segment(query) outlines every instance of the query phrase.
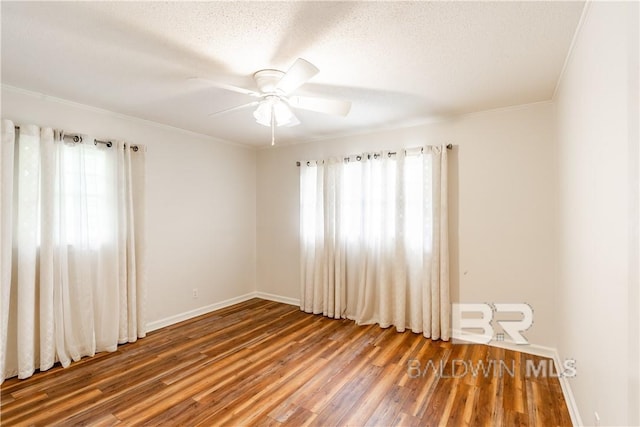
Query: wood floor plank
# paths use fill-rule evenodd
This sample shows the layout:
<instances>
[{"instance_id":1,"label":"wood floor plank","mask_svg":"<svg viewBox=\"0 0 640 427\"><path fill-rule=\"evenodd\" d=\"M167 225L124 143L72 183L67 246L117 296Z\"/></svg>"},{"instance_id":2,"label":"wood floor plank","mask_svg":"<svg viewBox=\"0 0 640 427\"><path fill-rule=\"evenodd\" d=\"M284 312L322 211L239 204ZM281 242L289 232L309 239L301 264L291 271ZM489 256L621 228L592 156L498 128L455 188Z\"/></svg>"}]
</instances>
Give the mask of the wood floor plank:
<instances>
[{"instance_id":1,"label":"wood floor plank","mask_svg":"<svg viewBox=\"0 0 640 427\"><path fill-rule=\"evenodd\" d=\"M416 427L422 424L420 419L412 416L404 412L400 412L400 413L396 418L390 425L399 426L412 427Z\"/></svg>"},{"instance_id":2,"label":"wood floor plank","mask_svg":"<svg viewBox=\"0 0 640 427\"><path fill-rule=\"evenodd\" d=\"M439 366L440 361L446 363L449 357L451 350L442 347L432 342L425 343L422 352L418 354L415 360L419 362L420 374L417 378L412 378L410 387L415 390L412 394L412 398L406 402L406 411L411 415L422 419L426 410L431 404L431 400L434 396L434 391L440 380Z\"/></svg>"},{"instance_id":3,"label":"wood floor plank","mask_svg":"<svg viewBox=\"0 0 640 427\"><path fill-rule=\"evenodd\" d=\"M526 364L551 363L548 359L481 345L464 345L430 340L418 334L370 325L360 326L346 319L331 319L301 312L297 307L265 300L253 299L149 333L146 338L118 347L117 351L83 359L67 368L58 366L25 380L9 379L2 384L0 399L0 421L3 425L138 425L161 426L189 425L318 426L332 425L351 426L429 426L433 425L514 426L571 425L570 419L558 379L551 375L527 376ZM507 371L500 374L495 364L485 369L492 362L502 362Z\"/></svg>"},{"instance_id":4,"label":"wood floor plank","mask_svg":"<svg viewBox=\"0 0 640 427\"><path fill-rule=\"evenodd\" d=\"M271 369L265 371L265 376L251 374L244 383L239 384L238 389L242 394L251 393L253 399L234 405L234 410L223 416L215 417L215 421L223 423L232 422L244 425L252 424L255 420L271 410L291 393L295 392L299 385L312 376L313 371L306 366L298 363L298 358L303 358L308 365L315 365L319 358L313 344L309 342L305 344L299 344L295 351L285 351L282 357L272 358ZM227 400L234 400L234 395L227 395Z\"/></svg>"},{"instance_id":5,"label":"wood floor plank","mask_svg":"<svg viewBox=\"0 0 640 427\"><path fill-rule=\"evenodd\" d=\"M363 395L367 389L377 382L382 376L384 371L381 367L368 363L362 371L362 375L350 377L340 386L339 390L328 399L325 404L314 411L318 414L317 421L318 425L328 426L341 425L340 420L352 412L352 408L359 402L364 402Z\"/></svg>"},{"instance_id":6,"label":"wood floor plank","mask_svg":"<svg viewBox=\"0 0 640 427\"><path fill-rule=\"evenodd\" d=\"M331 394L327 388L326 384L333 384L334 388L339 385L332 380L339 377L341 372L347 372L352 363L358 363L364 359L372 347L369 343L373 340L368 338L371 327L357 329L352 337L353 341L345 342L339 345L336 341L330 342L325 350L331 349L328 353L323 352L319 354L322 365L321 369L315 370L313 377L299 388L296 393L289 396L278 406L271 411L270 416L275 419L281 420L288 420L292 408L307 407L313 407L323 396L327 397ZM314 368L320 367L315 364Z\"/></svg>"}]
</instances>

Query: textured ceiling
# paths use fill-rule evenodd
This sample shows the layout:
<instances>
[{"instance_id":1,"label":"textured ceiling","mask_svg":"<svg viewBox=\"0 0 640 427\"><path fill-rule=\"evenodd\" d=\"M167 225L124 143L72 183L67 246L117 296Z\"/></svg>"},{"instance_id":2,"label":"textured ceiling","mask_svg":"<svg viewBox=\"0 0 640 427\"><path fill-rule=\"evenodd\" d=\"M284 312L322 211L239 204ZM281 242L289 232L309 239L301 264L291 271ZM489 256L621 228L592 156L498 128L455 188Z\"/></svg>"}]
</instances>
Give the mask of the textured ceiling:
<instances>
[{"instance_id":1,"label":"textured ceiling","mask_svg":"<svg viewBox=\"0 0 640 427\"><path fill-rule=\"evenodd\" d=\"M214 117L207 114L251 101L248 96L211 87L204 82L188 79L196 76L255 89L251 74L262 68L286 69L300 56L320 68L320 72L295 93L349 99L354 103L348 118L296 111L302 125L277 129L277 140L290 143L411 124L433 118L547 100L551 99L585 3L579 2L56 2L1 2L2 83L249 145L266 145L270 143L269 129L255 123L249 109Z\"/></svg>"}]
</instances>

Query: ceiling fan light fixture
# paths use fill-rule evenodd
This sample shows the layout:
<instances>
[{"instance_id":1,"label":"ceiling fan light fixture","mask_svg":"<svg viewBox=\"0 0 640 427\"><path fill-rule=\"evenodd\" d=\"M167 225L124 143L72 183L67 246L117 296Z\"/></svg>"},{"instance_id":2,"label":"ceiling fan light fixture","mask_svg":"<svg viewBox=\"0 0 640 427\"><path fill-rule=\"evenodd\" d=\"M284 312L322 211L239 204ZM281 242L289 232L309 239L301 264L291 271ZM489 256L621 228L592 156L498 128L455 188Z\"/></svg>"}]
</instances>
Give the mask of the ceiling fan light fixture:
<instances>
[{"instance_id":1,"label":"ceiling fan light fixture","mask_svg":"<svg viewBox=\"0 0 640 427\"><path fill-rule=\"evenodd\" d=\"M272 107L270 102L266 101L261 102L254 112L253 115L257 123L267 127L271 127L271 109Z\"/></svg>"},{"instance_id":2,"label":"ceiling fan light fixture","mask_svg":"<svg viewBox=\"0 0 640 427\"><path fill-rule=\"evenodd\" d=\"M293 113L290 108L285 102L278 98L268 98L260 103L260 104L254 112L253 115L257 123L269 127L272 125L272 113L274 116L276 127L291 125L295 122Z\"/></svg>"},{"instance_id":3,"label":"ceiling fan light fixture","mask_svg":"<svg viewBox=\"0 0 640 427\"><path fill-rule=\"evenodd\" d=\"M276 125L279 126L284 126L289 125L292 121L294 116L290 108L286 103L281 100L276 101L272 107L275 115Z\"/></svg>"}]
</instances>

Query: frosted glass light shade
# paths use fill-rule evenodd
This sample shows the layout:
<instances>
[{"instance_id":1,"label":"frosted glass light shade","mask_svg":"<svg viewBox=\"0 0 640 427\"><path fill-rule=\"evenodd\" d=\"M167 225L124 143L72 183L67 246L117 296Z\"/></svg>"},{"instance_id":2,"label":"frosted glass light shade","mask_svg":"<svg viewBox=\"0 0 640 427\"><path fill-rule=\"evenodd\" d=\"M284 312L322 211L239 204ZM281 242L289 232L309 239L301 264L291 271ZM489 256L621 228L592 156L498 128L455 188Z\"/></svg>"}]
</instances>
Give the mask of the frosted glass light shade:
<instances>
[{"instance_id":1,"label":"frosted glass light shade","mask_svg":"<svg viewBox=\"0 0 640 427\"><path fill-rule=\"evenodd\" d=\"M273 112L275 119L275 124L277 127L281 126L285 126L291 123L294 117L288 105L286 105L281 99L268 99L260 103L253 114L254 117L259 124L269 127L271 126L271 117Z\"/></svg>"}]
</instances>

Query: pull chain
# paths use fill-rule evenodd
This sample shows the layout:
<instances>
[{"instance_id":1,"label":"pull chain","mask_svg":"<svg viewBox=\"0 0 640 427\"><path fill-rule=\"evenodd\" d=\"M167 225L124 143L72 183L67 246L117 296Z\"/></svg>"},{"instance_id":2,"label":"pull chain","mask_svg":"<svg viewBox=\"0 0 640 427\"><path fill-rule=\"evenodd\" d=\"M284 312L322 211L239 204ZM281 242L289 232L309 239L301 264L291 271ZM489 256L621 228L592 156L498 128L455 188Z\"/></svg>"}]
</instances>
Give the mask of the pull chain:
<instances>
[{"instance_id":1,"label":"pull chain","mask_svg":"<svg viewBox=\"0 0 640 427\"><path fill-rule=\"evenodd\" d=\"M271 108L271 146L274 146L275 144L275 112L273 106Z\"/></svg>"}]
</instances>

